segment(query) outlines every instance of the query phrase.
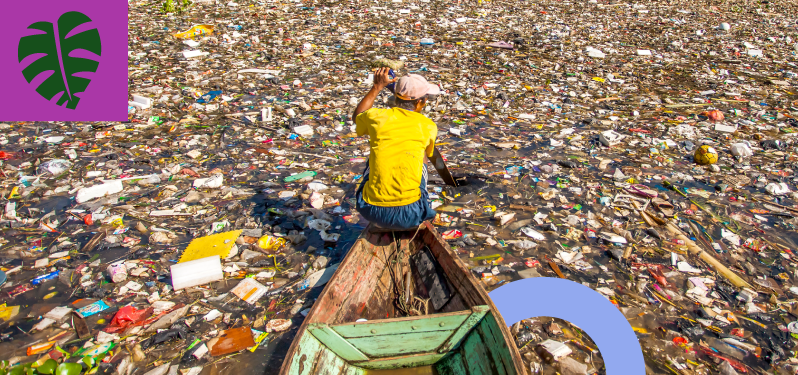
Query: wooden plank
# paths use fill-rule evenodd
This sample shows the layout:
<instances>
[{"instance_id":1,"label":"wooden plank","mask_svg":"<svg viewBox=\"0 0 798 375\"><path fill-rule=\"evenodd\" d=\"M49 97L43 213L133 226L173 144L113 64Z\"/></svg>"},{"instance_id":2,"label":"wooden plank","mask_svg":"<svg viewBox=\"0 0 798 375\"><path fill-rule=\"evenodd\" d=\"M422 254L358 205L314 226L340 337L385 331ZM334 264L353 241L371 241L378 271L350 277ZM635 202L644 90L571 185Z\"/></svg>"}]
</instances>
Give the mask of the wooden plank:
<instances>
[{"instance_id":1,"label":"wooden plank","mask_svg":"<svg viewBox=\"0 0 798 375\"><path fill-rule=\"evenodd\" d=\"M471 316L472 312L468 311L462 311L453 313L387 319L376 321L333 325L330 327L344 338L368 337L399 334L415 332L446 331L450 331L461 325L465 320Z\"/></svg>"},{"instance_id":2,"label":"wooden plank","mask_svg":"<svg viewBox=\"0 0 798 375\"><path fill-rule=\"evenodd\" d=\"M329 349L333 351L346 361L365 361L370 359L327 325L325 324L312 324L308 326L307 330Z\"/></svg>"},{"instance_id":3,"label":"wooden plank","mask_svg":"<svg viewBox=\"0 0 798 375\"><path fill-rule=\"evenodd\" d=\"M484 348L484 344L479 333L474 330L466 339L461 352L465 360L465 364L469 374L474 375L492 375L488 364L490 360Z\"/></svg>"},{"instance_id":4,"label":"wooden plank","mask_svg":"<svg viewBox=\"0 0 798 375\"><path fill-rule=\"evenodd\" d=\"M383 319L391 313L389 303L392 299L392 294L388 291L387 286L383 285L380 279L378 282L374 292L366 303L364 310L360 317L369 320L374 320Z\"/></svg>"},{"instance_id":5,"label":"wooden plank","mask_svg":"<svg viewBox=\"0 0 798 375\"><path fill-rule=\"evenodd\" d=\"M363 369L352 365L347 364L344 370L341 374L342 375L365 375L366 373L367 372Z\"/></svg>"},{"instance_id":6,"label":"wooden plank","mask_svg":"<svg viewBox=\"0 0 798 375\"><path fill-rule=\"evenodd\" d=\"M506 375L509 373L505 368L505 364L502 357L502 352L509 353L509 349L503 343L503 339L500 335L497 342L497 338L489 327L487 327L487 323L483 320L477 327L477 330L482 337L485 349L488 353L491 359L490 363L492 368L497 375ZM508 365L512 366L511 361Z\"/></svg>"},{"instance_id":7,"label":"wooden plank","mask_svg":"<svg viewBox=\"0 0 798 375\"><path fill-rule=\"evenodd\" d=\"M349 365L347 363L331 350L323 350L319 357L318 357L313 374L316 375L339 375L344 371L344 367Z\"/></svg>"},{"instance_id":8,"label":"wooden plank","mask_svg":"<svg viewBox=\"0 0 798 375\"><path fill-rule=\"evenodd\" d=\"M505 341L500 328L495 318L493 313L489 313L481 322L480 327L483 333L483 338L488 345L488 349L492 351L495 349L499 355L500 359L504 366L507 375L520 375L515 368L512 358L511 349ZM513 342L512 344L512 348L516 348Z\"/></svg>"},{"instance_id":9,"label":"wooden plank","mask_svg":"<svg viewBox=\"0 0 798 375\"><path fill-rule=\"evenodd\" d=\"M334 319L331 323L343 323L357 320L364 309L366 303L374 290L378 278L384 270L385 266L385 262L378 256L372 256L366 265L361 266L353 276L357 281L354 287L342 298L340 308ZM378 255L381 251L376 247Z\"/></svg>"},{"instance_id":10,"label":"wooden plank","mask_svg":"<svg viewBox=\"0 0 798 375\"><path fill-rule=\"evenodd\" d=\"M289 369L282 368L281 371L286 370L285 372L290 375L307 375L312 374L313 367L322 351L326 350L314 336L305 333L298 342L298 348L291 358Z\"/></svg>"},{"instance_id":11,"label":"wooden plank","mask_svg":"<svg viewBox=\"0 0 798 375\"><path fill-rule=\"evenodd\" d=\"M358 316L354 314L343 317L339 320L343 322L350 322L360 318L365 318L370 320L390 318L401 315L395 303L396 295L395 291L396 287L389 268L383 267L370 296L363 307L356 312ZM394 251L394 238L399 245L401 250L397 258L398 262L391 262L400 278L406 271L408 260L408 256L402 256L408 252L407 246L409 239L416 232L412 231L400 231L391 233L381 233L378 241L379 245L388 244L388 247L380 247L374 251L384 263L388 263L387 257ZM397 280L397 284L401 285L402 280Z\"/></svg>"},{"instance_id":12,"label":"wooden plank","mask_svg":"<svg viewBox=\"0 0 798 375\"><path fill-rule=\"evenodd\" d=\"M377 359L364 362L358 362L353 364L366 369L384 369L407 368L432 365L436 363L445 356L445 354L435 353L424 353L411 355Z\"/></svg>"},{"instance_id":13,"label":"wooden plank","mask_svg":"<svg viewBox=\"0 0 798 375\"><path fill-rule=\"evenodd\" d=\"M386 271L385 266L387 262L387 258L393 250L393 243L392 238L388 233L381 234L373 233L371 239L374 246L373 254L375 254L361 270L360 268L355 276L357 283L354 287L343 299L340 306L340 310L335 317L332 323L340 323L351 322L357 320L365 309L366 305L374 291L376 283L380 276Z\"/></svg>"},{"instance_id":14,"label":"wooden plank","mask_svg":"<svg viewBox=\"0 0 798 375\"><path fill-rule=\"evenodd\" d=\"M447 340L455 330L439 331L416 333L410 333L372 337L363 337L347 339L350 343L362 352L369 357L386 357L418 353L422 353L434 351Z\"/></svg>"},{"instance_id":15,"label":"wooden plank","mask_svg":"<svg viewBox=\"0 0 798 375\"><path fill-rule=\"evenodd\" d=\"M362 266L364 262L373 257L370 253L366 254L363 253L368 243L365 238L360 237L354 244L331 279L325 287L314 305L314 309L307 316L306 321L310 323L331 323L339 309L343 298L347 297L358 281L354 276Z\"/></svg>"},{"instance_id":16,"label":"wooden plank","mask_svg":"<svg viewBox=\"0 0 798 375\"><path fill-rule=\"evenodd\" d=\"M391 274L388 268L384 267L381 274L378 278L373 292L366 304L365 308L360 317L370 320L380 319L384 319L388 316L395 315L392 301L394 300L392 291L393 289Z\"/></svg>"},{"instance_id":17,"label":"wooden plank","mask_svg":"<svg viewBox=\"0 0 798 375\"><path fill-rule=\"evenodd\" d=\"M529 375L529 370L521 358L521 356L517 346L515 345L515 341L507 325L492 302L490 300L491 311L490 318L495 319L496 324L495 324L494 328L499 330L505 344L508 347L512 362L513 363L514 373L518 375Z\"/></svg>"},{"instance_id":18,"label":"wooden plank","mask_svg":"<svg viewBox=\"0 0 798 375\"><path fill-rule=\"evenodd\" d=\"M452 355L440 361L435 367L439 375L464 375L469 374L465 367L462 355L458 351Z\"/></svg>"},{"instance_id":19,"label":"wooden plank","mask_svg":"<svg viewBox=\"0 0 798 375\"><path fill-rule=\"evenodd\" d=\"M479 324L482 319L489 310L488 306L483 305L472 308L472 313L464 321L450 338L438 350L439 353L445 353L450 351L457 347L466 335Z\"/></svg>"},{"instance_id":20,"label":"wooden plank","mask_svg":"<svg viewBox=\"0 0 798 375\"><path fill-rule=\"evenodd\" d=\"M306 332L307 325L315 320L322 321L328 318L328 312L337 310L338 306L332 295L335 290L344 282L354 283L354 280L345 278L343 279L336 277L346 273L348 268L348 264L362 261L364 257L363 251L369 243L363 238L368 232L364 232L361 236L350 249L331 280L325 287L308 315L300 327L296 336L291 344L280 369L279 375L296 375L301 363L303 368L306 366L307 354L303 357L295 354L301 352L304 340L308 336L320 345L316 339Z\"/></svg>"}]
</instances>

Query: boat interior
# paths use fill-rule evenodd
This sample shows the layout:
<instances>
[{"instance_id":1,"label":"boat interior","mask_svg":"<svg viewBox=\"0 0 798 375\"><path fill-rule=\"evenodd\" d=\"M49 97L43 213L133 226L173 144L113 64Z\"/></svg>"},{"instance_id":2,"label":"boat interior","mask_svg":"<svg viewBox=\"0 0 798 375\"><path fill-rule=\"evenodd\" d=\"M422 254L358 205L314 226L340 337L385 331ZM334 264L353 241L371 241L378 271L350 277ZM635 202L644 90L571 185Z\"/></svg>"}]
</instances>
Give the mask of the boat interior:
<instances>
[{"instance_id":1,"label":"boat interior","mask_svg":"<svg viewBox=\"0 0 798 375\"><path fill-rule=\"evenodd\" d=\"M517 374L508 341L491 309L492 305L486 294L429 223L425 223L416 230L400 231L381 231L368 228L355 243L308 315L294 345L290 363L284 364L284 374L384 374L388 371L406 371L411 368L418 373L459 374Z\"/></svg>"}]
</instances>

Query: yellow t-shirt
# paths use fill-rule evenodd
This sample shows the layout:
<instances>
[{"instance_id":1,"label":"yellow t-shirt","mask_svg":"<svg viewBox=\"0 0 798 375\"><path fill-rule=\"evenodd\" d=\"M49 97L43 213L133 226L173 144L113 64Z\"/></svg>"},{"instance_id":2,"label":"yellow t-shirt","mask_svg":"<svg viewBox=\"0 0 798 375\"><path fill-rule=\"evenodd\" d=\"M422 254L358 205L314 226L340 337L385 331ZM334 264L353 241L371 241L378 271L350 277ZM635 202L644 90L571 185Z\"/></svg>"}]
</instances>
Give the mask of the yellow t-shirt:
<instances>
[{"instance_id":1,"label":"yellow t-shirt","mask_svg":"<svg viewBox=\"0 0 798 375\"><path fill-rule=\"evenodd\" d=\"M437 125L423 114L398 108L384 109L372 108L356 116L356 132L359 137L368 134L371 151L369 158L369 178L363 189L363 199L368 203L375 206L392 207L410 204L420 199L420 186L425 155L432 156L437 132Z\"/></svg>"}]
</instances>

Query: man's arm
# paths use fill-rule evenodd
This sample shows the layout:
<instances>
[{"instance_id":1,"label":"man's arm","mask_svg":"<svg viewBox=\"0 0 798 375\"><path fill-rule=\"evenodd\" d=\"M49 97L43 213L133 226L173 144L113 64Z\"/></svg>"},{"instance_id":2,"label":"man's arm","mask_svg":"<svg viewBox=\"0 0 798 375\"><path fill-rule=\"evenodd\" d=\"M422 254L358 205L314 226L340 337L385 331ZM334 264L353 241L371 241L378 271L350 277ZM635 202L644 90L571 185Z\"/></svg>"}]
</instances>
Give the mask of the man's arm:
<instances>
[{"instance_id":1,"label":"man's arm","mask_svg":"<svg viewBox=\"0 0 798 375\"><path fill-rule=\"evenodd\" d=\"M437 127L434 123L430 128L429 130L430 134L430 139L429 137L428 143L425 149L426 155L428 157L432 157L435 148L437 133Z\"/></svg>"},{"instance_id":2,"label":"man's arm","mask_svg":"<svg viewBox=\"0 0 798 375\"><path fill-rule=\"evenodd\" d=\"M398 79L391 79L388 73L390 68L380 68L375 72L373 86L363 99L358 104L352 116L352 121L356 124L356 118L360 113L364 112L372 107L374 102L382 89L391 83L395 82Z\"/></svg>"},{"instance_id":3,"label":"man's arm","mask_svg":"<svg viewBox=\"0 0 798 375\"><path fill-rule=\"evenodd\" d=\"M375 84L366 95L359 103L354 112L352 116L352 121L356 123L356 118L360 113L364 112L372 107L375 100L379 94L382 88L377 88Z\"/></svg>"}]
</instances>

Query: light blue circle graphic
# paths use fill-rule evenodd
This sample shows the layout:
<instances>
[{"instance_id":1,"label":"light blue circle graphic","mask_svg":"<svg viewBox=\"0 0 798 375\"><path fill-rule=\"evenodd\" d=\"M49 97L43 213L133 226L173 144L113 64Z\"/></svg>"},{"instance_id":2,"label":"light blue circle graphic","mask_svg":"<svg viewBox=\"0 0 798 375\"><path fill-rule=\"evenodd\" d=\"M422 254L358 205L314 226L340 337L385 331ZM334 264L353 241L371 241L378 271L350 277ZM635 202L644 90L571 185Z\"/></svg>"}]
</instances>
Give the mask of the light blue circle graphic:
<instances>
[{"instance_id":1,"label":"light blue circle graphic","mask_svg":"<svg viewBox=\"0 0 798 375\"><path fill-rule=\"evenodd\" d=\"M511 325L521 320L543 316L559 318L571 322L587 333L599 348L609 375L636 375L645 374L645 366L643 354L638 340L634 331L623 314L610 301L593 289L570 280L545 277L535 277L512 282L489 293L492 300L507 324Z\"/></svg>"}]
</instances>

